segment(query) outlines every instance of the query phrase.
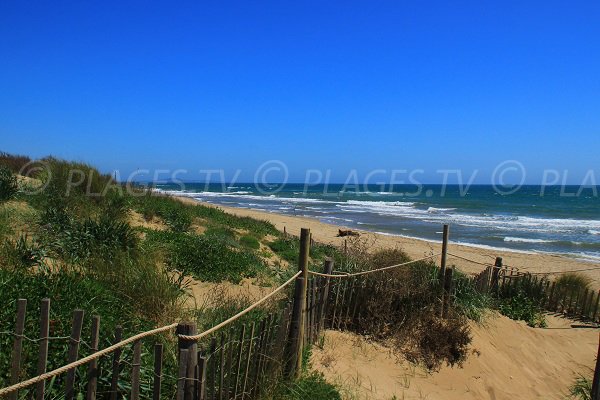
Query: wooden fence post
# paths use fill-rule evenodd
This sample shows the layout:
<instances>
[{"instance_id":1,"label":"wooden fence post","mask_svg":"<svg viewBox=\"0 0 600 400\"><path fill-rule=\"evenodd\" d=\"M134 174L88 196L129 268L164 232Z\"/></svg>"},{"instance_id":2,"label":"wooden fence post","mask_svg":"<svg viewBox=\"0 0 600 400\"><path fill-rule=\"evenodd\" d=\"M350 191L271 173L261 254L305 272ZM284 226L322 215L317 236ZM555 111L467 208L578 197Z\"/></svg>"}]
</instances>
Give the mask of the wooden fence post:
<instances>
[{"instance_id":1,"label":"wooden fence post","mask_svg":"<svg viewBox=\"0 0 600 400\"><path fill-rule=\"evenodd\" d=\"M161 389L162 379L162 372L163 350L163 345L158 343L154 347L154 365L153 388L153 400L160 400Z\"/></svg>"},{"instance_id":2,"label":"wooden fence post","mask_svg":"<svg viewBox=\"0 0 600 400\"><path fill-rule=\"evenodd\" d=\"M198 354L198 386L197 384L198 389L197 400L206 400L206 382L207 360L200 351Z\"/></svg>"},{"instance_id":3,"label":"wooden fence post","mask_svg":"<svg viewBox=\"0 0 600 400\"><path fill-rule=\"evenodd\" d=\"M83 322L84 311L80 309L74 310L72 329L69 343L68 358L67 363L71 363L77 360ZM66 377L66 381L65 400L71 400L74 398L74 385L76 373L76 368L68 371Z\"/></svg>"},{"instance_id":4,"label":"wooden fence post","mask_svg":"<svg viewBox=\"0 0 600 400\"><path fill-rule=\"evenodd\" d=\"M141 355L142 345L141 340L136 340L133 345L132 371L131 374L131 400L140 400L140 385Z\"/></svg>"},{"instance_id":5,"label":"wooden fence post","mask_svg":"<svg viewBox=\"0 0 600 400\"><path fill-rule=\"evenodd\" d=\"M318 332L320 333L324 329L324 325L325 317L327 310L328 301L330 286L331 282L329 277L325 277L323 281L324 283L321 289L321 297L320 302L319 311ZM327 258L324 263L324 274L332 274L334 262L331 258Z\"/></svg>"},{"instance_id":6,"label":"wooden fence post","mask_svg":"<svg viewBox=\"0 0 600 400\"><path fill-rule=\"evenodd\" d=\"M18 299L17 304L17 314L15 327L13 349L12 353L10 383L15 384L19 382L21 369L22 345L26 313L27 301L26 299ZM16 400L18 397L18 391L15 391L9 394L9 400Z\"/></svg>"},{"instance_id":7,"label":"wooden fence post","mask_svg":"<svg viewBox=\"0 0 600 400\"><path fill-rule=\"evenodd\" d=\"M98 359L96 358L88 364L88 383L86 393L86 400L95 400L96 398L97 383L98 377ZM91 335L91 343L90 341L91 352L98 352L99 341L100 317L96 315L92 318Z\"/></svg>"},{"instance_id":8,"label":"wooden fence post","mask_svg":"<svg viewBox=\"0 0 600 400\"><path fill-rule=\"evenodd\" d=\"M445 276L447 257L447 251L449 235L449 225L444 223L443 227L443 231L442 250L440 265L440 270L439 275L440 281L443 281Z\"/></svg>"},{"instance_id":9,"label":"wooden fence post","mask_svg":"<svg viewBox=\"0 0 600 400\"><path fill-rule=\"evenodd\" d=\"M492 291L497 292L498 292L499 286L499 272L502 267L503 263L502 257L496 257L495 263L493 269L492 268L491 287Z\"/></svg>"},{"instance_id":10,"label":"wooden fence post","mask_svg":"<svg viewBox=\"0 0 600 400\"><path fill-rule=\"evenodd\" d=\"M117 348L113 353L112 371L111 384L111 390L110 388L111 396L110 396L111 400L117 400L118 396L118 382L120 371L120 359L122 352L122 348ZM115 334L114 343L119 343L122 339L122 328L119 324L115 329Z\"/></svg>"},{"instance_id":11,"label":"wooden fence post","mask_svg":"<svg viewBox=\"0 0 600 400\"><path fill-rule=\"evenodd\" d=\"M46 372L49 340L48 341L49 333L50 300L49 298L44 298L41 303L40 327L38 364L37 369L37 374L40 375ZM36 400L44 400L45 388L45 380L41 380L36 386Z\"/></svg>"},{"instance_id":12,"label":"wooden fence post","mask_svg":"<svg viewBox=\"0 0 600 400\"><path fill-rule=\"evenodd\" d=\"M294 302L290 330L288 340L288 350L286 354L287 361L286 366L286 378L291 379L298 378L301 371L302 363L302 357L305 325L305 317L307 298L308 266L310 247L310 230L302 227L300 239L299 270L303 272L295 281Z\"/></svg>"},{"instance_id":13,"label":"wooden fence post","mask_svg":"<svg viewBox=\"0 0 600 400\"><path fill-rule=\"evenodd\" d=\"M599 340L599 344L597 356L595 370L593 379L592 384L592 388L591 399L594 400L600 400L600 342Z\"/></svg>"},{"instance_id":14,"label":"wooden fence post","mask_svg":"<svg viewBox=\"0 0 600 400\"><path fill-rule=\"evenodd\" d=\"M192 400L194 396L194 381L197 362L197 342L194 340L188 340L178 337L178 351L180 355L179 366L179 374L177 378L184 384L178 386L178 400L182 395L181 399ZM176 334L183 335L192 336L196 334L196 323L179 323L176 329Z\"/></svg>"}]
</instances>

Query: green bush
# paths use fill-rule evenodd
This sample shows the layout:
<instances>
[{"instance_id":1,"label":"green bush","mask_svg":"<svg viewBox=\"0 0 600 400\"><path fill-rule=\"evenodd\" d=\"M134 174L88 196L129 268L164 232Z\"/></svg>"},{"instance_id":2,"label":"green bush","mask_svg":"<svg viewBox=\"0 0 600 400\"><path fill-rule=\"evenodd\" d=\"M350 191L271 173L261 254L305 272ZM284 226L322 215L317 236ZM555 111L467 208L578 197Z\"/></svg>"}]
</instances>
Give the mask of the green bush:
<instances>
[{"instance_id":1,"label":"green bush","mask_svg":"<svg viewBox=\"0 0 600 400\"><path fill-rule=\"evenodd\" d=\"M137 248L138 242L136 233L126 222L103 216L96 220L89 218L82 221L71 215L65 210L60 208L50 208L42 215L42 223L44 227L44 240L48 248L67 261L76 264L81 263L93 255L101 255L105 258L110 258L118 251L133 251Z\"/></svg>"},{"instance_id":2,"label":"green bush","mask_svg":"<svg viewBox=\"0 0 600 400\"><path fill-rule=\"evenodd\" d=\"M512 319L525 321L531 327L546 327L546 321L538 300L533 298L522 291L520 291L509 297L499 299L498 306L498 310L504 315Z\"/></svg>"},{"instance_id":3,"label":"green bush","mask_svg":"<svg viewBox=\"0 0 600 400\"><path fill-rule=\"evenodd\" d=\"M256 237L249 235L244 235L240 237L239 241L241 245L247 248L258 250L260 247L260 243Z\"/></svg>"},{"instance_id":4,"label":"green bush","mask_svg":"<svg viewBox=\"0 0 600 400\"><path fill-rule=\"evenodd\" d=\"M11 170L4 166L0 166L0 203L7 201L15 197L18 191L18 183L16 178L11 171Z\"/></svg>"},{"instance_id":5,"label":"green bush","mask_svg":"<svg viewBox=\"0 0 600 400\"><path fill-rule=\"evenodd\" d=\"M454 295L453 300L454 304L457 308L457 311L472 320L478 322L482 321L487 311L493 307L493 300L488 294L478 291L472 281L466 275L455 269L453 278L454 282Z\"/></svg>"},{"instance_id":6,"label":"green bush","mask_svg":"<svg viewBox=\"0 0 600 400\"><path fill-rule=\"evenodd\" d=\"M303 375L299 380L291 382L284 382L280 383L272 398L274 400L305 400L309 399L314 400L341 400L341 396L336 387L325 380L323 374L315 371Z\"/></svg>"},{"instance_id":7,"label":"green bush","mask_svg":"<svg viewBox=\"0 0 600 400\"><path fill-rule=\"evenodd\" d=\"M299 256L300 242L298 238L291 237L285 238L281 237L269 243L268 244L269 248L280 257L292 264L297 264ZM339 262L341 259L341 255L335 247L318 243L314 243L310 248L310 256L313 262L319 263L326 257L331 257ZM335 263L339 266L342 263Z\"/></svg>"},{"instance_id":8,"label":"green bush","mask_svg":"<svg viewBox=\"0 0 600 400\"><path fill-rule=\"evenodd\" d=\"M207 206L200 204L195 205L188 205L192 210L194 216L204 219L218 225L226 226L233 229L246 230L258 238L262 238L266 235L280 236L280 233L273 224L267 221L259 220L253 218L237 216L228 213L216 207Z\"/></svg>"},{"instance_id":9,"label":"green bush","mask_svg":"<svg viewBox=\"0 0 600 400\"><path fill-rule=\"evenodd\" d=\"M558 277L555 282L555 288L556 298L563 299L574 299L579 295L584 293L586 289L590 289L592 281L588 276L581 273L575 273L565 273Z\"/></svg>"},{"instance_id":10,"label":"green bush","mask_svg":"<svg viewBox=\"0 0 600 400\"><path fill-rule=\"evenodd\" d=\"M349 285L354 288L352 298L360 299L360 314L350 312L347 316L341 315L341 326L357 333L388 344L397 352L413 362L419 363L431 370L437 370L444 363L451 365L461 365L467 357L471 338L468 322L464 311L453 301L449 302L446 318L442 318L440 314L441 287L438 278L438 269L434 263L421 261L415 263L381 272L364 275L354 282L350 280ZM352 246L347 255L348 265L353 271L368 270L403 263L409 260L405 253L399 250L385 250L369 253L363 246ZM348 301L348 296L344 294L344 281L337 281L332 293L339 293L344 301Z\"/></svg>"},{"instance_id":11,"label":"green bush","mask_svg":"<svg viewBox=\"0 0 600 400\"><path fill-rule=\"evenodd\" d=\"M170 228L176 232L187 232L192 224L192 214L188 206L177 200L167 196L158 195L152 192L148 192L143 196L137 196L133 198L132 205L134 209L142 214L145 219L149 221L156 216L161 217Z\"/></svg>"},{"instance_id":12,"label":"green bush","mask_svg":"<svg viewBox=\"0 0 600 400\"><path fill-rule=\"evenodd\" d=\"M47 256L45 250L35 241L29 241L26 235L22 235L15 241L6 240L0 244L0 267L11 268L25 268L25 269L36 266L45 266L44 259Z\"/></svg>"},{"instance_id":13,"label":"green bush","mask_svg":"<svg viewBox=\"0 0 600 400\"><path fill-rule=\"evenodd\" d=\"M247 277L255 277L259 271L267 269L264 263L255 253L241 251L230 247L227 240L220 240L216 237L188 233L162 232L153 231L148 233L149 240L159 246L163 246L166 251L166 261L169 266L186 274L190 274L199 279L205 281L218 282L226 280L236 283Z\"/></svg>"}]
</instances>

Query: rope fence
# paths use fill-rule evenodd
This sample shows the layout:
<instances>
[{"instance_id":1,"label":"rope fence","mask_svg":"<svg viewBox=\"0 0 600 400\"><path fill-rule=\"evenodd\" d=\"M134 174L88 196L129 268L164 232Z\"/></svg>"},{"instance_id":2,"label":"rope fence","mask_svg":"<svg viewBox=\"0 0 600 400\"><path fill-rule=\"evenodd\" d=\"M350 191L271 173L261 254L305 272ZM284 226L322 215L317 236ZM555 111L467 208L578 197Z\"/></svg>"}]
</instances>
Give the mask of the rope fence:
<instances>
[{"instance_id":1,"label":"rope fence","mask_svg":"<svg viewBox=\"0 0 600 400\"><path fill-rule=\"evenodd\" d=\"M384 271L411 264L420 262L434 258L439 256L443 253L437 253L420 259L414 260L377 269L352 273L348 273L339 271L335 271L331 274L321 273L309 270L308 273L312 275L329 278L346 278L364 275L372 273Z\"/></svg>"},{"instance_id":2,"label":"rope fence","mask_svg":"<svg viewBox=\"0 0 600 400\"><path fill-rule=\"evenodd\" d=\"M12 393L11 398L16 398L16 392L41 382L43 394L44 381L68 372L73 376L75 368L88 364L96 363L100 357L113 353L118 367L119 362L132 367L132 376L137 376L137 391L135 396L132 383L132 400L139 400L140 341L144 338L177 329L175 335L179 340L179 367L177 399L188 399L186 392L191 384L198 386L198 393L207 388L202 372L212 374L212 394L217 386L223 391L223 374L226 368L227 385L225 390L233 389L235 393L238 388L237 374L245 372L244 383L240 393L246 393L246 380L254 397L258 390L258 382L273 371L268 369L278 362L288 368L282 354L292 352L291 370L298 371L298 365L292 365L301 358L303 344L314 342L322 329L328 303L329 279L344 279L382 272L441 257L440 276L443 288L442 314L452 296L453 268L446 268L446 256L486 267L477 277L470 278L478 289L498 292L499 288L511 289L517 280L528 276L536 281L527 283L543 294L541 304L549 307L557 302L554 287L547 282L529 275L546 275L595 270L600 268L590 268L567 271L523 273L517 268L502 264L502 259L497 256L495 264L479 261L447 251L448 229L445 225L442 251L417 259L375 269L355 272L333 271L333 261L326 262L324 272L311 271L308 267L310 244L310 231L302 229L299 263L301 269L275 289L246 308L225 320L196 335L195 324L174 323L143 332L122 340L120 334L115 338L116 343L98 351L98 338L87 344L77 335L57 337L46 336L36 339L25 336L22 328L18 333L0 331L2 335L11 333L19 341L24 340L34 343L68 339L73 344L82 343L95 352L78 360L76 348L74 357L66 365L0 389L0 398ZM253 322L246 337L246 324L238 337L234 335L235 325L227 332L221 332L221 344L217 347L216 336L211 339L210 351L200 350L197 342L231 324L274 297L295 281L296 283L293 306L288 305L282 312L280 318L271 314L257 323ZM600 293L594 294L586 290L561 305L561 310L575 309L583 316L590 317L596 322L600 299ZM355 314L360 296L351 292L358 287L355 280L349 280L338 284L335 296L335 307L339 298L353 301L344 311L344 317ZM118 360L122 347L135 342L133 351L134 361ZM214 384L216 370L221 374L219 384ZM184 325L188 327L193 326L193 330L178 329ZM300 279L309 275L320 279ZM24 305L21 316L24 320L25 310ZM233 386L229 379L236 377ZM561 298L559 304L567 301Z\"/></svg>"},{"instance_id":3,"label":"rope fence","mask_svg":"<svg viewBox=\"0 0 600 400\"><path fill-rule=\"evenodd\" d=\"M64 366L10 386L0 389L0 397L62 374L80 366L88 363L127 345L147 337L171 330L177 327L179 323L173 323L168 325L144 332L138 334L116 343L106 348ZM207 330L197 335L187 335L179 334L178 337L184 340L191 340L196 341L211 334L245 315L268 300L287 286L303 273L300 270L284 283L273 291L239 313ZM18 335L24 337L24 335Z\"/></svg>"}]
</instances>

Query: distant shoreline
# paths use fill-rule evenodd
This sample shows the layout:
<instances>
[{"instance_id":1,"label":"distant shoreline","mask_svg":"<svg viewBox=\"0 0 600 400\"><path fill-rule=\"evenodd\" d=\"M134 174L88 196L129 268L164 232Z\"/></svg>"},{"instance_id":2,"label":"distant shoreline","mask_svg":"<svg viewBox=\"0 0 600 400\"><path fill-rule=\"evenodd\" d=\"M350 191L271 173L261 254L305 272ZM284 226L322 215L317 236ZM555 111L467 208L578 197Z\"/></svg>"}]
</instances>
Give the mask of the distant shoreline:
<instances>
[{"instance_id":1,"label":"distant shoreline","mask_svg":"<svg viewBox=\"0 0 600 400\"><path fill-rule=\"evenodd\" d=\"M217 205L205 202L186 196L170 195L187 204L198 204L218 208L232 214L266 220L272 223L281 231L285 230L291 234L298 234L302 227L310 228L314 239L323 243L339 246L343 245L345 239L337 237L338 229L350 229L360 232L362 237L371 243L373 248L400 248L413 258L419 258L425 255L439 253L441 246L441 241L436 241L379 233L323 222L311 217L295 216L245 208ZM494 262L495 257L502 257L505 265L517 267L522 271L534 273L553 273L585 269L582 273L586 274L595 281L595 286L600 286L600 265L589 261L580 260L562 255L546 253L516 251L509 249L485 248L457 242L453 238L451 225L449 253L474 260L476 264L449 256L449 264L456 264L458 268L467 273L478 273L486 267L477 263L490 264Z\"/></svg>"}]
</instances>

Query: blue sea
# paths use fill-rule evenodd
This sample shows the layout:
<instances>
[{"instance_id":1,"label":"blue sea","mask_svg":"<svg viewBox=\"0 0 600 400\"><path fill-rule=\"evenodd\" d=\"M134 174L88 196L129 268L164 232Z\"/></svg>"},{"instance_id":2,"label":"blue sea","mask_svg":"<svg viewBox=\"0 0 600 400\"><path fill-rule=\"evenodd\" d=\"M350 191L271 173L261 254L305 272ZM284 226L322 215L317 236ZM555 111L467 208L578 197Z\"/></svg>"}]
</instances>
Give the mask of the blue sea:
<instances>
[{"instance_id":1,"label":"blue sea","mask_svg":"<svg viewBox=\"0 0 600 400\"><path fill-rule=\"evenodd\" d=\"M323 222L386 234L436 241L440 241L442 224L451 224L451 242L475 246L516 251L556 253L600 263L600 188L589 188L550 186L523 186L512 194L501 193L490 185L472 185L467 190L457 185L396 185L392 188L382 186L312 185L296 184L274 185L185 183L156 185L157 190L176 195L184 196L219 205L253 209L276 213L315 218Z\"/></svg>"}]
</instances>

